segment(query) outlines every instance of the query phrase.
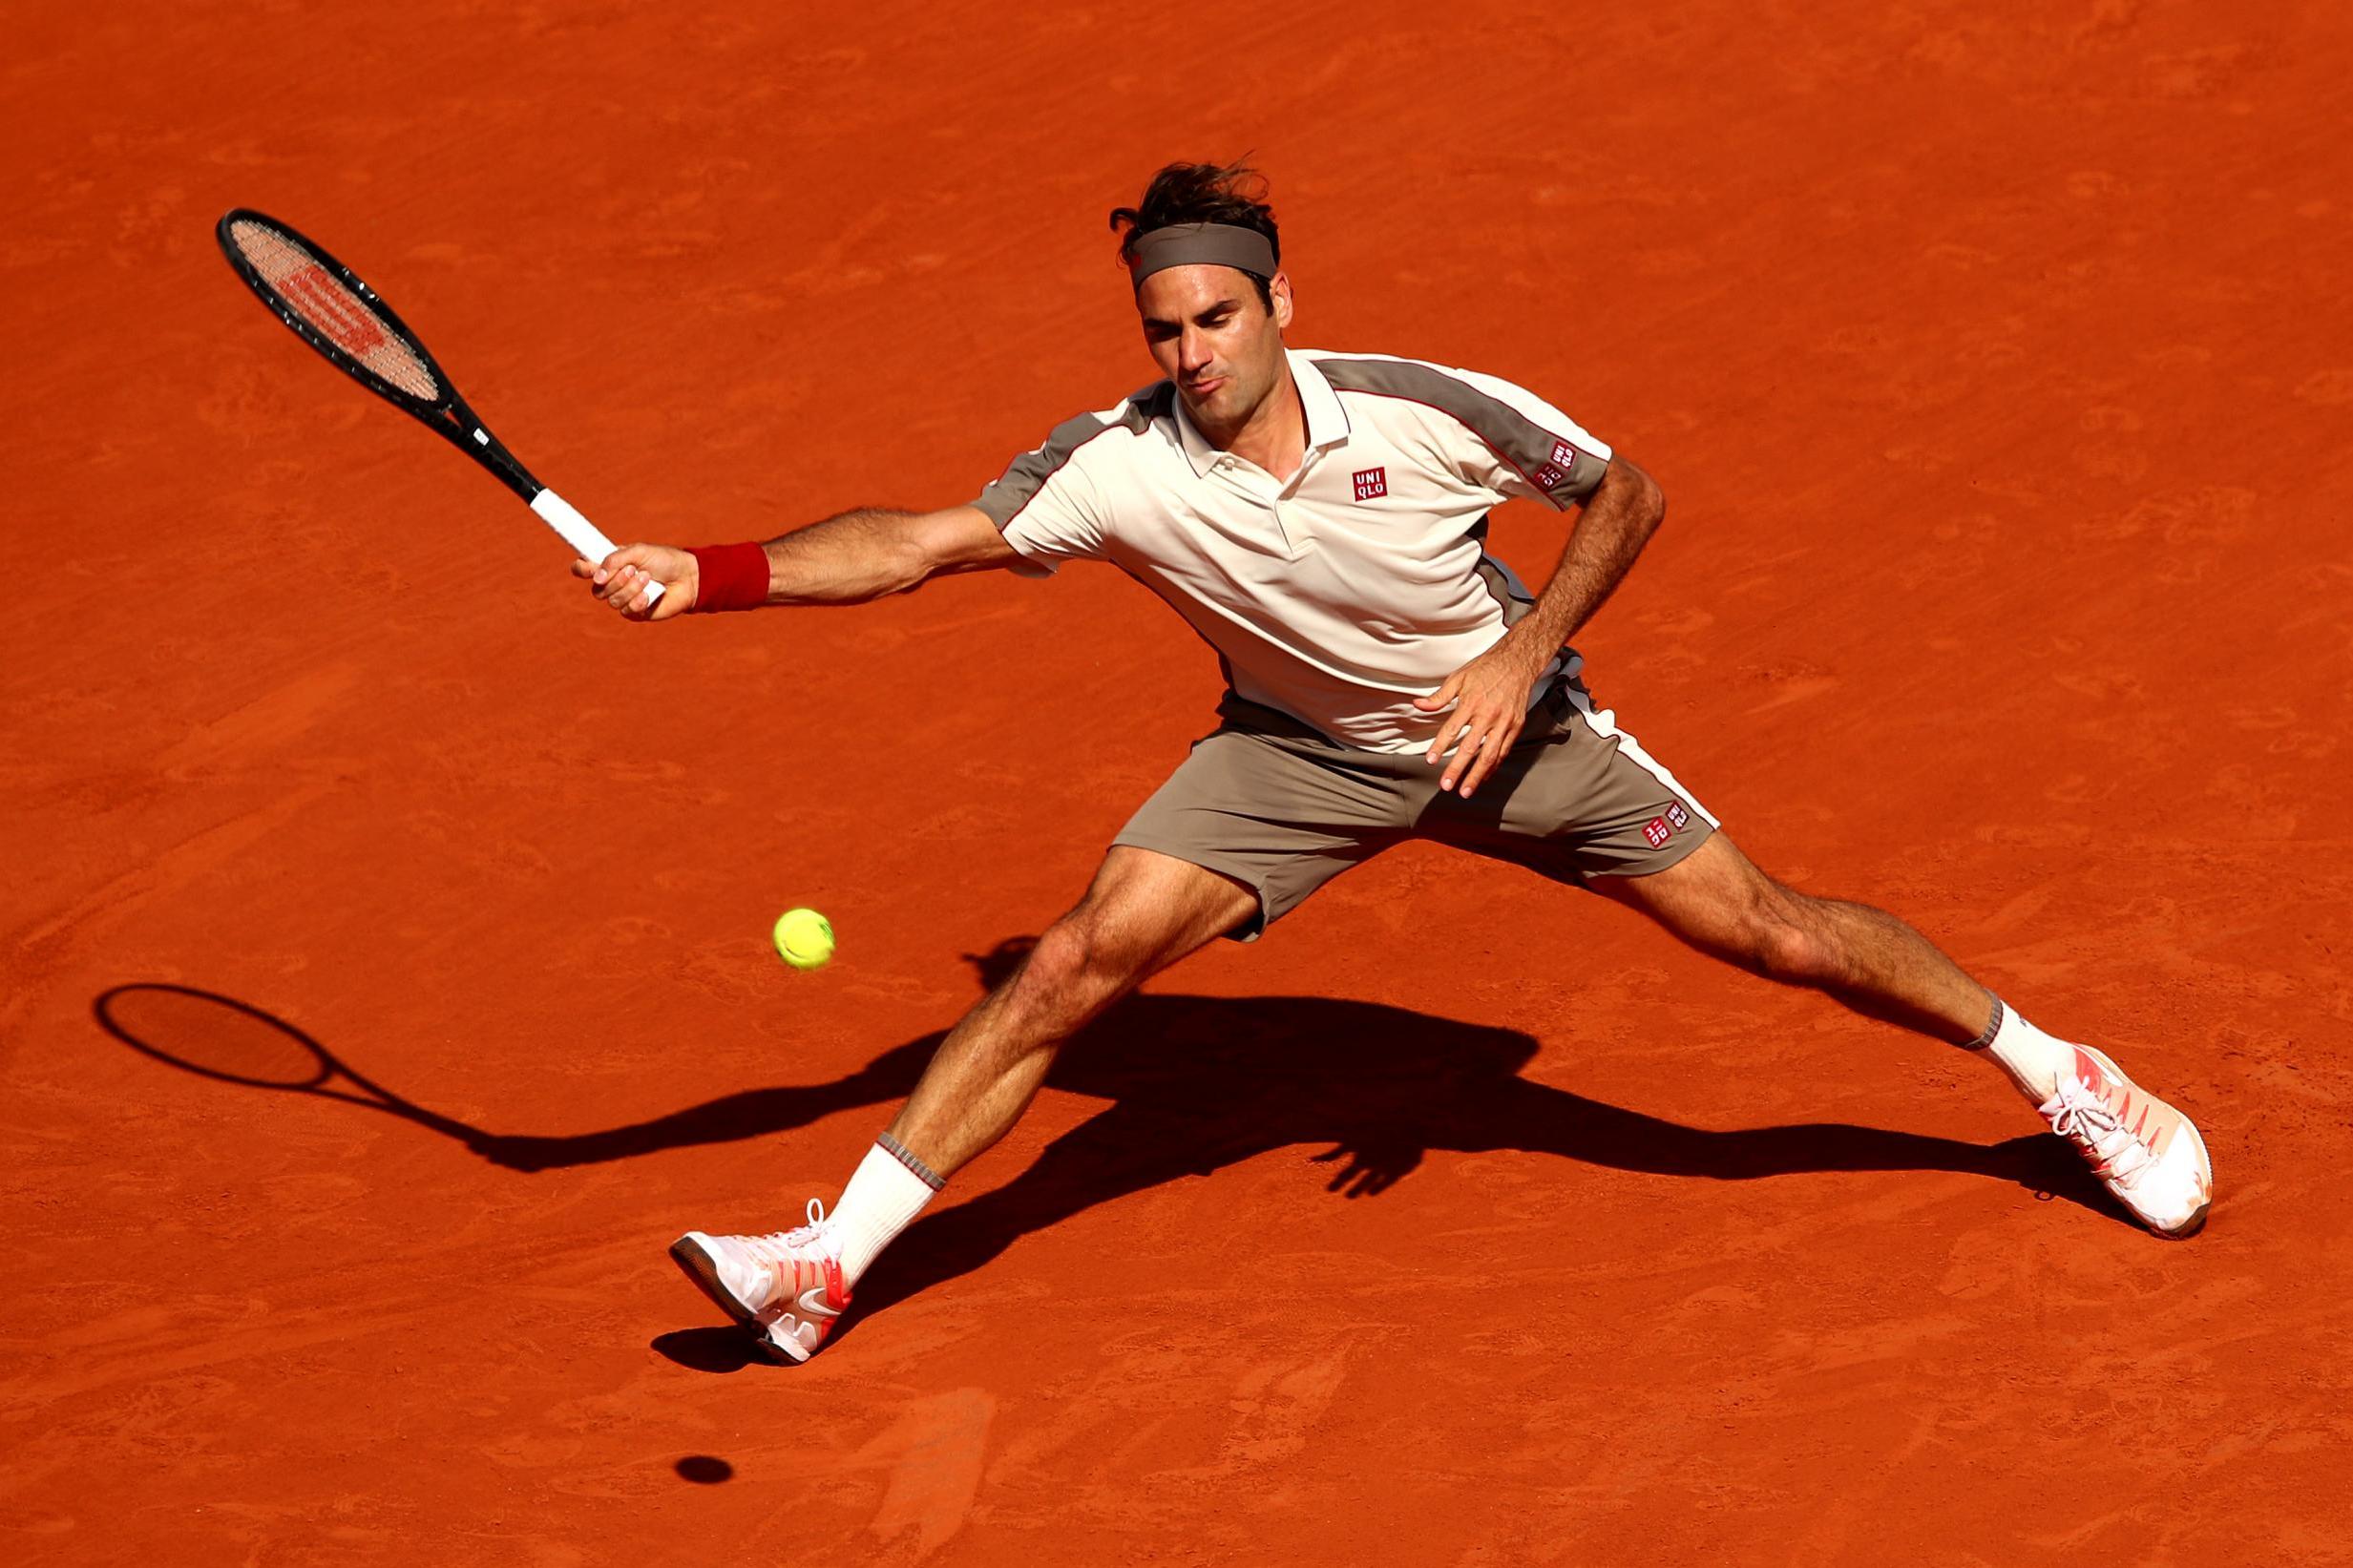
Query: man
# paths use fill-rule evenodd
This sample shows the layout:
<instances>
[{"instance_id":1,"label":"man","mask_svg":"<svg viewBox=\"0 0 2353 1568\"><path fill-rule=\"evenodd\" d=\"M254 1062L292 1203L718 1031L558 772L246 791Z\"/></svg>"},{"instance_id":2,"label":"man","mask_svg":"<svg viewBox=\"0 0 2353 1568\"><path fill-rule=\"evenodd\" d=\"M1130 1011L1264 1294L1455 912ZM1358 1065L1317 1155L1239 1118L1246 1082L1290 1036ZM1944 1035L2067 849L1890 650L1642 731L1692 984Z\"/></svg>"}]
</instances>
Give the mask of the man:
<instances>
[{"instance_id":1,"label":"man","mask_svg":"<svg viewBox=\"0 0 2353 1568\"><path fill-rule=\"evenodd\" d=\"M1004 568L1039 575L1070 559L1109 559L1153 589L1216 649L1229 682L1220 722L1121 831L1080 904L1044 932L1021 967L957 1023L829 1216L812 1200L807 1226L765 1236L685 1235L672 1256L717 1304L795 1362L821 1347L862 1273L951 1175L1003 1136L1029 1103L1061 1042L1140 981L1222 934L1248 941L1338 872L1408 837L1427 837L1522 865L1639 909L1698 950L1990 1057L2143 1225L2164 1237L2195 1235L2211 1202L2211 1167L2195 1127L2099 1053L2040 1033L1894 915L1786 889L1750 864L1698 802L1588 699L1569 639L1622 579L1665 512L1651 478L1546 403L1507 382L1406 360L1287 349L1293 304L1275 223L1249 170L1174 163L1156 175L1139 206L1114 212L1147 346L1166 378L1102 413L1070 419L969 504L925 514L863 508L759 544L685 551L637 544L574 569L624 616L659 621L690 611L874 599L945 573ZM1487 509L1511 495L1583 511L1541 596L1481 551Z\"/></svg>"}]
</instances>

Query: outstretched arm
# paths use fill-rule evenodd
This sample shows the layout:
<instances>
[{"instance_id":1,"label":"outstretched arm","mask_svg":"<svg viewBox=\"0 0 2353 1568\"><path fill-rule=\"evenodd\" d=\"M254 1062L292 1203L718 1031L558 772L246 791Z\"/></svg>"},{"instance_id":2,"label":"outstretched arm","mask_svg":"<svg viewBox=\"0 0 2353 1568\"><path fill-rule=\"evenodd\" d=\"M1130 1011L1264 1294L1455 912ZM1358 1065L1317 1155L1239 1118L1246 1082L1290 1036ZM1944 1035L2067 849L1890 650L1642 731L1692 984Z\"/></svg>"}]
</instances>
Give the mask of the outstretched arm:
<instances>
[{"instance_id":1,"label":"outstretched arm","mask_svg":"<svg viewBox=\"0 0 2353 1568\"><path fill-rule=\"evenodd\" d=\"M967 505L925 513L876 508L852 509L762 544L767 566L767 604L849 604L912 590L932 576L1009 566L1019 559L995 524L977 508ZM683 549L642 543L624 546L599 563L575 561L573 575L589 580L597 597L634 620L664 620L697 606L703 585L696 554ZM659 581L664 594L649 614L644 605L646 589Z\"/></svg>"},{"instance_id":2,"label":"outstretched arm","mask_svg":"<svg viewBox=\"0 0 2353 1568\"><path fill-rule=\"evenodd\" d=\"M1433 763L1452 750L1440 788L1453 789L1459 782L1466 799L1512 744L1523 723L1533 684L1564 644L1589 619L1623 578L1665 514L1664 499L1654 480L1628 459L1617 457L1586 505L1554 573L1533 608L1484 655L1454 673L1437 692L1416 703L1433 713L1455 703L1427 757Z\"/></svg>"}]
</instances>

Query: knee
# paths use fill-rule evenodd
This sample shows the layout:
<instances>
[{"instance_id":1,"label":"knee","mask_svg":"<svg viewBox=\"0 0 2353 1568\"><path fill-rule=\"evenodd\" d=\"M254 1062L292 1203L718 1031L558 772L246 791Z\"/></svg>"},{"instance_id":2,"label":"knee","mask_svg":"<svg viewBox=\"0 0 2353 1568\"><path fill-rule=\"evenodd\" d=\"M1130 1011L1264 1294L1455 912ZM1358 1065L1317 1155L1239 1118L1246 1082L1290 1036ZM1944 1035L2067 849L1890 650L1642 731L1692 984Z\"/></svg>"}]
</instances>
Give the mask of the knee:
<instances>
[{"instance_id":1,"label":"knee","mask_svg":"<svg viewBox=\"0 0 2353 1568\"><path fill-rule=\"evenodd\" d=\"M1794 896L1785 895L1760 901L1746 912L1742 932L1743 951L1753 967L1769 977L1790 983L1814 984L1831 978L1836 957L1817 924L1805 918L1805 910Z\"/></svg>"},{"instance_id":2,"label":"knee","mask_svg":"<svg viewBox=\"0 0 2353 1568\"><path fill-rule=\"evenodd\" d=\"M1008 1003L1050 1027L1059 1020L1075 1020L1082 1018L1121 984L1118 961L1091 922L1075 913L1057 922L1041 935L1024 964L1007 986Z\"/></svg>"}]
</instances>

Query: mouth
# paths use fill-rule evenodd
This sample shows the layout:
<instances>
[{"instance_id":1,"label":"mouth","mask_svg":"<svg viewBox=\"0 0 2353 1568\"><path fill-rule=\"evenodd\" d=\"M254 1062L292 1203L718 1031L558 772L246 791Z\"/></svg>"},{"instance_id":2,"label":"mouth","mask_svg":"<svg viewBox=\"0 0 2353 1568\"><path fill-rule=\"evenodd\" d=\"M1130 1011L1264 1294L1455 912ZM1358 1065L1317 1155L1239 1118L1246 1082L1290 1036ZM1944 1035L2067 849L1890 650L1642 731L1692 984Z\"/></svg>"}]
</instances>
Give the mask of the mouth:
<instances>
[{"instance_id":1,"label":"mouth","mask_svg":"<svg viewBox=\"0 0 2353 1568\"><path fill-rule=\"evenodd\" d=\"M1224 387L1229 378L1225 376L1217 376L1199 381L1181 383L1188 397L1196 401L1204 400Z\"/></svg>"}]
</instances>

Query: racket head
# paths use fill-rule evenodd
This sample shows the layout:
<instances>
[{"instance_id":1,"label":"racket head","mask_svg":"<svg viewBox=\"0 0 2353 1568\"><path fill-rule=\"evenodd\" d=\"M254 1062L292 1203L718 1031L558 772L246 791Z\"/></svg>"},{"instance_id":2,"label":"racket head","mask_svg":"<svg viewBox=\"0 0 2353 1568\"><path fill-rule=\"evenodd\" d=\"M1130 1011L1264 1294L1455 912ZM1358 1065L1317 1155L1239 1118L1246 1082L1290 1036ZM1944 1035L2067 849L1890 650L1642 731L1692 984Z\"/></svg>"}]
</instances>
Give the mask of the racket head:
<instances>
[{"instance_id":1,"label":"racket head","mask_svg":"<svg viewBox=\"0 0 2353 1568\"><path fill-rule=\"evenodd\" d=\"M209 1079L253 1087L300 1091L319 1089L337 1068L324 1048L296 1027L234 998L178 984L153 982L119 985L100 994L92 1008L98 1023L112 1037L154 1059Z\"/></svg>"},{"instance_id":2,"label":"racket head","mask_svg":"<svg viewBox=\"0 0 2353 1568\"><path fill-rule=\"evenodd\" d=\"M284 324L332 364L380 396L430 422L458 403L453 388L419 338L365 282L317 243L282 221L250 208L236 208L224 215L216 225L216 238L233 269Z\"/></svg>"}]
</instances>

